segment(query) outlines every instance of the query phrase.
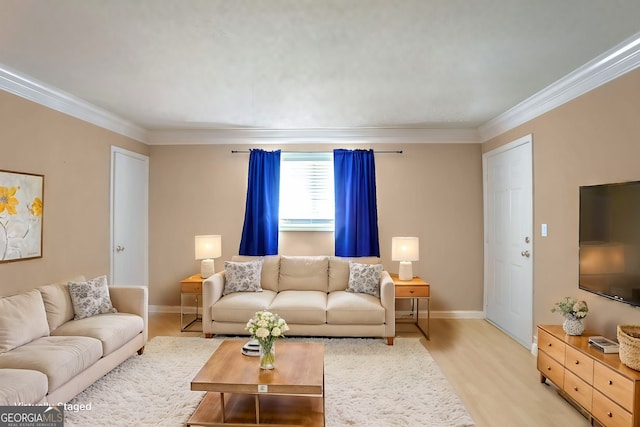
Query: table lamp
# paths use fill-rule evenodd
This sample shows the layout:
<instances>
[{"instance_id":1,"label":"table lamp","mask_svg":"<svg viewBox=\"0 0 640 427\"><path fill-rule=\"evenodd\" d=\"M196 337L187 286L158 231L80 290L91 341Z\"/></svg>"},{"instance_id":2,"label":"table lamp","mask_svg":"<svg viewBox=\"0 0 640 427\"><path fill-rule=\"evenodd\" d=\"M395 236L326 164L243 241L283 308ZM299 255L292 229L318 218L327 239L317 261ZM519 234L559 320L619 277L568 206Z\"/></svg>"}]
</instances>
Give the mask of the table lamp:
<instances>
[{"instance_id":1,"label":"table lamp","mask_svg":"<svg viewBox=\"0 0 640 427\"><path fill-rule=\"evenodd\" d=\"M415 237L392 237L392 261L400 261L398 278L401 280L413 280L412 261L419 261L419 238Z\"/></svg>"},{"instance_id":2,"label":"table lamp","mask_svg":"<svg viewBox=\"0 0 640 427\"><path fill-rule=\"evenodd\" d=\"M213 258L221 257L221 235L197 235L195 238L195 260L201 260L201 278L206 279L215 273Z\"/></svg>"}]
</instances>

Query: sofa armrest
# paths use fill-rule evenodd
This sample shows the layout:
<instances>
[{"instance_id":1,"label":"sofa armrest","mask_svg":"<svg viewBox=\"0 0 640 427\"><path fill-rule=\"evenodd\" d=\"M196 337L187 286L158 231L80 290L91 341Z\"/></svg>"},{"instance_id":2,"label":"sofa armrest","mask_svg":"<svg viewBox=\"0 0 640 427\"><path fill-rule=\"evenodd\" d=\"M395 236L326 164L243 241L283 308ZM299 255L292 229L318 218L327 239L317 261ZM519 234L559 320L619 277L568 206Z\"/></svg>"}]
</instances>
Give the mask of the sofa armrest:
<instances>
[{"instance_id":1,"label":"sofa armrest","mask_svg":"<svg viewBox=\"0 0 640 427\"><path fill-rule=\"evenodd\" d=\"M139 315L143 318L144 330L143 330L145 344L148 339L148 291L147 287L141 286L111 286L108 288L113 307L119 312Z\"/></svg>"},{"instance_id":2,"label":"sofa armrest","mask_svg":"<svg viewBox=\"0 0 640 427\"><path fill-rule=\"evenodd\" d=\"M395 286L391 277L387 271L383 271L381 275L380 284L380 293L381 303L385 310L386 337L391 337L392 339L395 335Z\"/></svg>"},{"instance_id":3,"label":"sofa armrest","mask_svg":"<svg viewBox=\"0 0 640 427\"><path fill-rule=\"evenodd\" d=\"M221 271L211 276L203 281L203 294L202 298L203 316L203 331L205 335L210 337L212 334L212 315L211 308L222 296L225 280L225 272Z\"/></svg>"}]
</instances>

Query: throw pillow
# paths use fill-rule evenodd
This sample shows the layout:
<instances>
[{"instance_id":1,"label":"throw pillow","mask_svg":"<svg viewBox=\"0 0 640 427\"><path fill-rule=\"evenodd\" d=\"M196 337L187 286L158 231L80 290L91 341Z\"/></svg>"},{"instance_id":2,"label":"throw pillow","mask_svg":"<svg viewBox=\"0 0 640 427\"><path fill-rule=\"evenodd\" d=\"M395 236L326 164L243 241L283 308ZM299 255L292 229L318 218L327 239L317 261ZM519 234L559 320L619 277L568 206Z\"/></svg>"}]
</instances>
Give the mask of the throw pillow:
<instances>
[{"instance_id":1,"label":"throw pillow","mask_svg":"<svg viewBox=\"0 0 640 427\"><path fill-rule=\"evenodd\" d=\"M260 283L263 259L246 262L239 262L225 261L225 284L223 292L223 295L238 292L263 292Z\"/></svg>"},{"instance_id":2,"label":"throw pillow","mask_svg":"<svg viewBox=\"0 0 640 427\"><path fill-rule=\"evenodd\" d=\"M380 296L380 280L383 269L383 264L362 264L349 261L349 282L346 291L349 292L366 293L378 297Z\"/></svg>"},{"instance_id":3,"label":"throw pillow","mask_svg":"<svg viewBox=\"0 0 640 427\"><path fill-rule=\"evenodd\" d=\"M49 330L43 300L41 294L38 290L31 290L20 294L0 298L0 354L6 352L35 340L35 339L49 335Z\"/></svg>"},{"instance_id":4,"label":"throw pillow","mask_svg":"<svg viewBox=\"0 0 640 427\"><path fill-rule=\"evenodd\" d=\"M113 313L118 312L112 305L110 298L106 276L101 276L85 282L69 282L68 286L75 314L74 319L77 320L93 316L98 314Z\"/></svg>"}]
</instances>

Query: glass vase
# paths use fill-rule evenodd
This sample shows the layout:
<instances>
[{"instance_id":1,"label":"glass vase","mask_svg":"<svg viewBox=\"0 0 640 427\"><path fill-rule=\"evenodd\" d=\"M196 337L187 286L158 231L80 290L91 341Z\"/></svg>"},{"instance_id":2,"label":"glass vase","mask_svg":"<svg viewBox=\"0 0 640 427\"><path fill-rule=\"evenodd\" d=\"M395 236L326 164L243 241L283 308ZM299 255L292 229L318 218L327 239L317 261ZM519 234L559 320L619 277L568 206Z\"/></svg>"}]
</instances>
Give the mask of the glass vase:
<instances>
[{"instance_id":1,"label":"glass vase","mask_svg":"<svg viewBox=\"0 0 640 427\"><path fill-rule=\"evenodd\" d=\"M581 335L584 331L584 325L581 319L579 319L574 316L567 316L563 323L563 329L567 335L577 336Z\"/></svg>"},{"instance_id":2,"label":"glass vase","mask_svg":"<svg viewBox=\"0 0 640 427\"><path fill-rule=\"evenodd\" d=\"M260 368L267 370L275 368L275 342L268 344L259 344L259 352Z\"/></svg>"}]
</instances>

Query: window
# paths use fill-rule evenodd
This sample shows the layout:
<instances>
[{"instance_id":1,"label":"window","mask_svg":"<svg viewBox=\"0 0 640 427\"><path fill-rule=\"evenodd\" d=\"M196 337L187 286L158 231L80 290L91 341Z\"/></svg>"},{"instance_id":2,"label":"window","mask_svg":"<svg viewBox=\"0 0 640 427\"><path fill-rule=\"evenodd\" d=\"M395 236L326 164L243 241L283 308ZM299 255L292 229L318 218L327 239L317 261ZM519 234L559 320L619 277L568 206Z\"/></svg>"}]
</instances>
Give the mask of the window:
<instances>
[{"instance_id":1,"label":"window","mask_svg":"<svg viewBox=\"0 0 640 427\"><path fill-rule=\"evenodd\" d=\"M334 231L334 190L333 167L333 153L308 152L304 153L286 153L281 153L280 186L279 227L281 231Z\"/></svg>"}]
</instances>

